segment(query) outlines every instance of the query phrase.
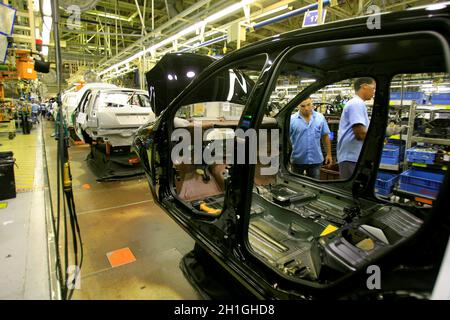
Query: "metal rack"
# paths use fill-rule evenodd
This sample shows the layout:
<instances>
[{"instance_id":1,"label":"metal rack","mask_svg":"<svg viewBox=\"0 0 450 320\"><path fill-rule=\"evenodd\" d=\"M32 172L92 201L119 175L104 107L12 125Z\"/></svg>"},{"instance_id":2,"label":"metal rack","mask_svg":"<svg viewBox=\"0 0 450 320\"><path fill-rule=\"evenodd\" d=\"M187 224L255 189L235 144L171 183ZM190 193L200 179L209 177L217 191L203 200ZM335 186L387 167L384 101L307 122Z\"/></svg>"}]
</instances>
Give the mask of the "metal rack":
<instances>
[{"instance_id":1,"label":"metal rack","mask_svg":"<svg viewBox=\"0 0 450 320\"><path fill-rule=\"evenodd\" d=\"M412 103L409 112L408 130L407 139L407 149L411 147L411 142L420 142L433 144L450 146L450 139L432 138L427 137L415 136L413 135L414 127L414 120L416 117L417 105L414 103ZM438 111L443 112L443 110L433 110L435 111L431 111L431 119L435 118L434 117L434 114Z\"/></svg>"},{"instance_id":2,"label":"metal rack","mask_svg":"<svg viewBox=\"0 0 450 320\"><path fill-rule=\"evenodd\" d=\"M414 128L415 120L419 106L413 101L412 101L408 111L408 119L405 148L405 151L412 147L412 142L419 142L449 146L450 144L450 139L433 138L418 136L414 136ZM399 172L407 169L410 167L416 167L437 170L447 170L447 165L438 165L434 164L432 165L416 163L409 163L405 156L403 161L397 165L380 165L380 169ZM421 203L431 205L433 202L434 198L428 196L405 191L394 187L393 194L395 195ZM430 115L430 119L433 119L437 110L432 110Z\"/></svg>"},{"instance_id":3,"label":"metal rack","mask_svg":"<svg viewBox=\"0 0 450 320\"><path fill-rule=\"evenodd\" d=\"M15 120L13 119L12 108L12 103L10 99L2 99L4 100L0 100L0 134L7 134L9 139L13 139L16 135L16 131Z\"/></svg>"},{"instance_id":4,"label":"metal rack","mask_svg":"<svg viewBox=\"0 0 450 320\"><path fill-rule=\"evenodd\" d=\"M411 139L411 141L417 142L421 142L433 144L450 146L450 140L447 139L431 138L416 136L412 136Z\"/></svg>"},{"instance_id":5,"label":"metal rack","mask_svg":"<svg viewBox=\"0 0 450 320\"><path fill-rule=\"evenodd\" d=\"M395 165L380 164L379 169L391 171L398 171L400 170L400 166L399 164Z\"/></svg>"}]
</instances>

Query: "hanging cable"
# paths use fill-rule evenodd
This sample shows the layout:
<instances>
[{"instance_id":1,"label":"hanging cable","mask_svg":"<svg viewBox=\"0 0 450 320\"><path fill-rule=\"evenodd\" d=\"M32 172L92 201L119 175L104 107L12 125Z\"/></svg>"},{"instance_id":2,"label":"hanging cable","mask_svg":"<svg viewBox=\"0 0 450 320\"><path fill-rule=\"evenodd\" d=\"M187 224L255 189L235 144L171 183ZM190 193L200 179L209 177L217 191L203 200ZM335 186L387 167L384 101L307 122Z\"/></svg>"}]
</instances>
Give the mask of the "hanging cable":
<instances>
[{"instance_id":1,"label":"hanging cable","mask_svg":"<svg viewBox=\"0 0 450 320\"><path fill-rule=\"evenodd\" d=\"M61 282L63 278L61 267L61 261L59 247L59 214L56 219L54 215L52 195L51 191L50 179L48 171L48 167L46 163L45 166L46 181L48 185L48 193L50 205L51 217L51 223L54 237L55 249L56 258L55 261L56 266L55 267L56 277L59 283L61 289ZM45 142L43 145L44 155L45 159L47 156L47 151L46 153ZM42 129L42 138L44 142L44 132ZM59 213L59 209L58 212Z\"/></svg>"},{"instance_id":2,"label":"hanging cable","mask_svg":"<svg viewBox=\"0 0 450 320\"><path fill-rule=\"evenodd\" d=\"M61 82L62 68L61 51L59 37L59 11L58 0L51 1L54 28L53 28L55 48L56 67L58 91L56 102L58 110L55 121L55 137L57 141L57 224L55 234L59 242L61 235L61 211L63 215L63 235L64 264L60 267L60 283L62 299L67 300L71 298L78 282L83 261L83 248L80 229L77 217L73 194L72 183L68 151L69 144L68 139L69 136L63 113L61 101ZM69 234L71 239L73 253L69 253ZM69 278L69 271L74 278ZM61 250L58 245L57 250Z\"/></svg>"},{"instance_id":3,"label":"hanging cable","mask_svg":"<svg viewBox=\"0 0 450 320\"><path fill-rule=\"evenodd\" d=\"M57 232L58 238L63 236L63 251L64 259L61 269L64 270L63 275L60 280L61 288L61 296L65 299L70 299L76 287L81 268L82 268L84 254L79 223L77 218L72 186L72 179L69 160L68 150L69 138L67 126L63 117L62 108L58 108L55 124L56 137L58 149L57 150L57 194L58 198L57 205ZM74 276L69 278L69 272ZM60 104L60 100L58 96L58 104ZM69 243L73 245L69 249Z\"/></svg>"}]
</instances>

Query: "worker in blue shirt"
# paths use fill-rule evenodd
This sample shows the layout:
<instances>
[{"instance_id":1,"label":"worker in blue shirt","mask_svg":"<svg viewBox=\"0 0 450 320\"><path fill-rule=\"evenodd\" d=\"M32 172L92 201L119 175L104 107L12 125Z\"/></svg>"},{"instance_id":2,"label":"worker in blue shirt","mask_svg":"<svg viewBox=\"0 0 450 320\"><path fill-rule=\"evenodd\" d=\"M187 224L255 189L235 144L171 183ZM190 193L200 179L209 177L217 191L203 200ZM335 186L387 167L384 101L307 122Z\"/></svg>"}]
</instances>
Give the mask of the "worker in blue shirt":
<instances>
[{"instance_id":1,"label":"worker in blue shirt","mask_svg":"<svg viewBox=\"0 0 450 320\"><path fill-rule=\"evenodd\" d=\"M326 155L325 164L332 164L331 145L329 137L330 130L325 118L321 113L314 111L313 103L311 98L307 98L299 104L298 112L291 116L290 125L290 137L292 146L291 163L293 173L303 174L306 170L306 175L316 179L320 179L320 169L324 159L321 148L321 139L325 147L327 153Z\"/></svg>"},{"instance_id":2,"label":"worker in blue shirt","mask_svg":"<svg viewBox=\"0 0 450 320\"><path fill-rule=\"evenodd\" d=\"M32 102L32 119L33 123L39 123L39 116L38 118L39 113L39 109L40 107L36 100L33 99Z\"/></svg>"},{"instance_id":3,"label":"worker in blue shirt","mask_svg":"<svg viewBox=\"0 0 450 320\"><path fill-rule=\"evenodd\" d=\"M354 83L354 88L356 95L345 104L340 120L338 133L337 154L337 158L339 169L341 179L347 179L351 177L355 168L369 125L369 120L365 101L370 100L374 97L376 84L373 78L358 78Z\"/></svg>"}]
</instances>

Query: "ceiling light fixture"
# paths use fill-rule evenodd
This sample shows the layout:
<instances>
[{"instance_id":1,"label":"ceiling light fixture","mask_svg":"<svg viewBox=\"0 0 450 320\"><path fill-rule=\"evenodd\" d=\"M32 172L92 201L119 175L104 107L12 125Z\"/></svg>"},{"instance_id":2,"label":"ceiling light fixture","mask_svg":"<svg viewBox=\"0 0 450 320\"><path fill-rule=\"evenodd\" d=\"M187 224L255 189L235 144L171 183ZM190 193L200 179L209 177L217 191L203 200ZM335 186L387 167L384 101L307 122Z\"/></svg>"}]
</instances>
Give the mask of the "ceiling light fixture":
<instances>
[{"instance_id":1,"label":"ceiling light fixture","mask_svg":"<svg viewBox=\"0 0 450 320\"><path fill-rule=\"evenodd\" d=\"M214 22L236 11L241 9L245 6L249 5L256 0L243 0L240 2L232 5L224 9L209 16L203 20L192 25L186 28L174 35L133 55L126 59L103 70L104 71L99 72L99 77L113 70L122 65L132 61L136 59L149 52L153 52L162 47L166 45L170 44L174 41L193 32L205 27L206 24Z\"/></svg>"},{"instance_id":2,"label":"ceiling light fixture","mask_svg":"<svg viewBox=\"0 0 450 320\"><path fill-rule=\"evenodd\" d=\"M447 7L447 4L443 3L436 3L438 4L433 4L426 7L426 10L431 11L443 9Z\"/></svg>"},{"instance_id":3,"label":"ceiling light fixture","mask_svg":"<svg viewBox=\"0 0 450 320\"><path fill-rule=\"evenodd\" d=\"M130 19L128 17L124 17L116 14L104 12L99 11L95 10L89 10L84 13L88 14L103 17L112 19L126 21L130 21Z\"/></svg>"}]
</instances>

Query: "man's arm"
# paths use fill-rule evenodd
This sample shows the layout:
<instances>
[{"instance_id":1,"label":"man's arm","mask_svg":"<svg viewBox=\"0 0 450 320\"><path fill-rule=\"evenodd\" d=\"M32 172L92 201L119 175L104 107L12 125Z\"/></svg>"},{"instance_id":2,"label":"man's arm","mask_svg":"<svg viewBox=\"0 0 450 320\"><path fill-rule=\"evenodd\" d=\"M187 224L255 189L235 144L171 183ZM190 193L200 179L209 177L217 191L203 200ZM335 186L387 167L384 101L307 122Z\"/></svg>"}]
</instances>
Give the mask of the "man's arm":
<instances>
[{"instance_id":1,"label":"man's arm","mask_svg":"<svg viewBox=\"0 0 450 320\"><path fill-rule=\"evenodd\" d=\"M407 126L405 125L391 125L386 128L386 136L389 137L389 136L399 134L407 128Z\"/></svg>"},{"instance_id":2,"label":"man's arm","mask_svg":"<svg viewBox=\"0 0 450 320\"><path fill-rule=\"evenodd\" d=\"M366 136L367 130L365 126L361 124L356 124L352 126L353 132L357 140L364 140Z\"/></svg>"},{"instance_id":3,"label":"man's arm","mask_svg":"<svg viewBox=\"0 0 450 320\"><path fill-rule=\"evenodd\" d=\"M367 111L364 103L356 103L351 106L351 111L349 108L348 118L349 116L349 122L352 126L352 129L356 139L360 141L364 140L366 136L368 123Z\"/></svg>"},{"instance_id":4,"label":"man's arm","mask_svg":"<svg viewBox=\"0 0 450 320\"><path fill-rule=\"evenodd\" d=\"M324 144L326 151L327 154L326 155L325 164L327 165L332 163L332 159L331 142L329 136L329 134L324 134L326 135L322 135L322 143Z\"/></svg>"}]
</instances>

